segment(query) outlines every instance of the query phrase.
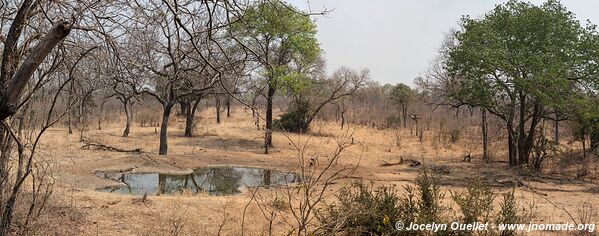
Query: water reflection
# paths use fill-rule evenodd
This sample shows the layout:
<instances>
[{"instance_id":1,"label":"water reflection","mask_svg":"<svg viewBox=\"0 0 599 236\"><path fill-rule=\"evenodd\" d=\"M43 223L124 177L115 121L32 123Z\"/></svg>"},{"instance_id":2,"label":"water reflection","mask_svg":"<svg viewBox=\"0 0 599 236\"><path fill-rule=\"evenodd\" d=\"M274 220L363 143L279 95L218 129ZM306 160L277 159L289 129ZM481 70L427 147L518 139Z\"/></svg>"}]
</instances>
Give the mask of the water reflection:
<instances>
[{"instance_id":1,"label":"water reflection","mask_svg":"<svg viewBox=\"0 0 599 236\"><path fill-rule=\"evenodd\" d=\"M98 177L110 179L124 183L124 185L102 189L100 191L128 194L140 195L147 194L170 194L179 193L183 191L189 191L193 193L207 192L211 195L231 195L240 193L246 187L253 187L261 185L266 188L277 185L281 185L298 182L299 178L295 174L270 170L254 168L232 167L215 167L211 168L202 168L194 170L191 174L185 175L174 175L153 173L143 174L129 173L125 174L121 173L112 174L108 173L97 173Z\"/></svg>"}]
</instances>

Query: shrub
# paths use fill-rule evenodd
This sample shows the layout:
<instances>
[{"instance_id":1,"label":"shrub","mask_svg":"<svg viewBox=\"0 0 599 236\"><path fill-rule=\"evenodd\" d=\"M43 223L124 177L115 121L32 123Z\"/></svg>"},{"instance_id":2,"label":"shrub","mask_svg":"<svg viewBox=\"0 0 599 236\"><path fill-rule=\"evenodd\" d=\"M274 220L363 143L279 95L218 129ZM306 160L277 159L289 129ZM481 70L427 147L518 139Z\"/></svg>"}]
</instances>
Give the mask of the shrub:
<instances>
[{"instance_id":1,"label":"shrub","mask_svg":"<svg viewBox=\"0 0 599 236\"><path fill-rule=\"evenodd\" d=\"M342 188L337 196L338 202L327 206L316 215L323 230L328 234L334 234L338 232L345 232L352 235L359 234L390 235L396 233L394 226L395 221L399 219L400 213L398 206L399 198L392 187L382 187L375 189L360 182L354 182L351 187Z\"/></svg>"},{"instance_id":2,"label":"shrub","mask_svg":"<svg viewBox=\"0 0 599 236\"><path fill-rule=\"evenodd\" d=\"M489 216L493 209L493 205L492 204L495 197L494 193L486 183L478 179L471 182L468 186L466 191L461 193L455 194L452 193L452 197L453 199L459 207L463 215L462 221L465 223L486 222L489 220Z\"/></svg>"},{"instance_id":3,"label":"shrub","mask_svg":"<svg viewBox=\"0 0 599 236\"><path fill-rule=\"evenodd\" d=\"M518 208L514 193L514 188L510 191L502 194L504 200L500 204L500 210L497 216L496 223L501 224L515 224L520 223L523 217L520 216L518 212ZM502 235L512 235L514 230L506 230L502 232Z\"/></svg>"},{"instance_id":4,"label":"shrub","mask_svg":"<svg viewBox=\"0 0 599 236\"><path fill-rule=\"evenodd\" d=\"M438 181L427 169L423 168L416 180L416 186L409 185L405 186L406 194L398 196L392 187L381 187L374 190L358 181L349 188L342 188L337 196L337 203L329 205L317 215L325 234L334 234L338 232L344 232L352 235L356 234L371 235L393 235L411 232L395 230L394 225L395 221L422 223L438 223L441 219L441 213L445 210L441 206L441 200L444 196L440 192Z\"/></svg>"},{"instance_id":5,"label":"shrub","mask_svg":"<svg viewBox=\"0 0 599 236\"><path fill-rule=\"evenodd\" d=\"M284 130L288 132L292 132L297 133L307 132L309 127L308 119L311 112L312 108L309 102L305 101L300 101L295 103L290 107L288 111L279 118L273 121L273 128L275 129Z\"/></svg>"},{"instance_id":6,"label":"shrub","mask_svg":"<svg viewBox=\"0 0 599 236\"><path fill-rule=\"evenodd\" d=\"M400 116L396 115L390 115L385 118L385 124L387 128L394 127L399 127L401 120Z\"/></svg>"},{"instance_id":7,"label":"shrub","mask_svg":"<svg viewBox=\"0 0 599 236\"><path fill-rule=\"evenodd\" d=\"M419 174L416 179L416 184L420 198L418 202L417 207L418 216L417 221L421 223L429 223L436 222L440 219L440 215L442 211L441 202L441 198L443 200L444 194L440 193L440 187L438 184L438 178L430 173L427 168L422 168Z\"/></svg>"},{"instance_id":8,"label":"shrub","mask_svg":"<svg viewBox=\"0 0 599 236\"><path fill-rule=\"evenodd\" d=\"M454 144L458 142L461 136L461 133L459 129L453 129L452 131L451 129L450 135L450 139L451 143L455 143Z\"/></svg>"}]
</instances>

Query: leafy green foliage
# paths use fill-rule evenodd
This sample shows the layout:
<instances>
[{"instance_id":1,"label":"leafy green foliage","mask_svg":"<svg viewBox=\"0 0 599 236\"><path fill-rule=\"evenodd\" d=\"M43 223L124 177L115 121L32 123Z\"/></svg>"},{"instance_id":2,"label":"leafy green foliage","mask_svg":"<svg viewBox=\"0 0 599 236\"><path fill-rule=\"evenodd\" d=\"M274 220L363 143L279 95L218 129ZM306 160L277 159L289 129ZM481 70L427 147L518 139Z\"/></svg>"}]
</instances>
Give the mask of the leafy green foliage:
<instances>
[{"instance_id":1,"label":"leafy green foliage","mask_svg":"<svg viewBox=\"0 0 599 236\"><path fill-rule=\"evenodd\" d=\"M416 179L416 183L418 191L420 198L416 205L418 214L417 222L426 223L430 223L437 222L440 218L440 214L443 209L441 206L441 201L445 195L440 192L440 187L438 183L438 178L430 173L426 167L423 167Z\"/></svg>"},{"instance_id":2,"label":"leafy green foliage","mask_svg":"<svg viewBox=\"0 0 599 236\"><path fill-rule=\"evenodd\" d=\"M599 56L599 37L594 25L582 26L573 13L569 11L558 1L551 0L541 5L512 0L500 5L480 19L462 18L462 29L453 35L455 40L449 43L444 65L448 72L448 79L441 81L445 97L449 97L454 106L482 107L505 122L509 137L518 137L510 140L510 147L517 151L509 152L510 164L528 164L533 139L541 119L549 110L558 111L577 99L584 89L596 87L599 82L596 78L598 66L595 59Z\"/></svg>"},{"instance_id":3,"label":"leafy green foliage","mask_svg":"<svg viewBox=\"0 0 599 236\"><path fill-rule=\"evenodd\" d=\"M274 120L273 124L275 129L280 129L284 130L288 132L301 133L307 132L309 127L308 119L310 114L311 114L312 108L309 102L305 101L297 101L294 105L290 107L289 111L285 113L278 119Z\"/></svg>"},{"instance_id":4,"label":"leafy green foliage","mask_svg":"<svg viewBox=\"0 0 599 236\"><path fill-rule=\"evenodd\" d=\"M255 60L259 62L263 70L262 75L266 77L272 87L284 87L294 91L303 89L308 82L306 77L299 68L306 67L315 61L320 54L320 47L316 37L316 26L308 16L298 9L286 3L278 1L269 1L259 2L247 10L241 20L233 25L232 34L241 39L256 55Z\"/></svg>"},{"instance_id":5,"label":"leafy green foliage","mask_svg":"<svg viewBox=\"0 0 599 236\"><path fill-rule=\"evenodd\" d=\"M375 189L356 181L351 187L342 189L337 196L338 202L327 206L323 211L319 212L318 218L323 228L329 234L341 231L354 235L402 235L410 232L395 230L394 225L396 221L420 223L440 223L442 211L446 209L441 206L441 201L444 196L440 191L437 178L432 175L427 169L423 168L417 177L415 186L405 186L406 193L398 197L393 187L382 187Z\"/></svg>"},{"instance_id":6,"label":"leafy green foliage","mask_svg":"<svg viewBox=\"0 0 599 236\"><path fill-rule=\"evenodd\" d=\"M415 92L408 86L402 83L400 83L393 87L390 94L393 101L399 104L403 107L406 107L414 100L415 96Z\"/></svg>"},{"instance_id":7,"label":"leafy green foliage","mask_svg":"<svg viewBox=\"0 0 599 236\"><path fill-rule=\"evenodd\" d=\"M386 187L382 187L375 190L371 186L367 186L360 182L354 182L350 188L342 188L337 196L338 203L331 204L318 214L318 219L324 230L328 233L335 233L335 231L343 231L353 235L369 234L380 235L394 235L398 232L394 227L395 221L400 218L400 208L398 208L399 198L396 194L393 188Z\"/></svg>"},{"instance_id":8,"label":"leafy green foliage","mask_svg":"<svg viewBox=\"0 0 599 236\"><path fill-rule=\"evenodd\" d=\"M502 194L503 199L500 203L500 210L497 216L496 223L499 224L514 224L521 223L522 217L519 215L517 203L514 193L516 192L513 188L511 191L506 192ZM513 231L506 230L505 232L502 232L502 235L512 235Z\"/></svg>"},{"instance_id":9,"label":"leafy green foliage","mask_svg":"<svg viewBox=\"0 0 599 236\"><path fill-rule=\"evenodd\" d=\"M599 149L599 98L595 97L596 98L592 98L583 99L579 101L575 115L574 121L573 132L576 139L581 140L585 140L585 136L589 136L591 141L591 145L590 149L597 150Z\"/></svg>"},{"instance_id":10,"label":"leafy green foliage","mask_svg":"<svg viewBox=\"0 0 599 236\"><path fill-rule=\"evenodd\" d=\"M589 63L586 56L597 49L593 47L582 47L589 43L585 40L594 38L594 32L583 28L572 13L556 1L550 1L540 6L522 2L510 1L505 4L499 5L482 19L462 18L463 30L456 33L455 37L459 44L449 50L448 69L459 77L455 93L461 100L478 105L493 106L504 100L508 100L519 92L530 95L544 104L559 103L563 101L563 93L573 88L574 81L567 78L584 77L588 71L582 71L578 68Z\"/></svg>"},{"instance_id":11,"label":"leafy green foliage","mask_svg":"<svg viewBox=\"0 0 599 236\"><path fill-rule=\"evenodd\" d=\"M385 122L387 128L394 127L398 127L400 125L401 121L401 120L400 116L396 115L390 115L386 117Z\"/></svg>"},{"instance_id":12,"label":"leafy green foliage","mask_svg":"<svg viewBox=\"0 0 599 236\"><path fill-rule=\"evenodd\" d=\"M468 186L466 192L452 194L453 199L460 208L463 215L462 221L465 223L482 222L488 222L491 213L493 209L493 205L492 204L495 197L494 193L491 189L486 183L478 179L471 182Z\"/></svg>"},{"instance_id":13,"label":"leafy green foliage","mask_svg":"<svg viewBox=\"0 0 599 236\"><path fill-rule=\"evenodd\" d=\"M449 133L451 143L455 144L456 143L458 142L461 136L461 132L460 129L454 128L455 129L451 129L450 134Z\"/></svg>"}]
</instances>

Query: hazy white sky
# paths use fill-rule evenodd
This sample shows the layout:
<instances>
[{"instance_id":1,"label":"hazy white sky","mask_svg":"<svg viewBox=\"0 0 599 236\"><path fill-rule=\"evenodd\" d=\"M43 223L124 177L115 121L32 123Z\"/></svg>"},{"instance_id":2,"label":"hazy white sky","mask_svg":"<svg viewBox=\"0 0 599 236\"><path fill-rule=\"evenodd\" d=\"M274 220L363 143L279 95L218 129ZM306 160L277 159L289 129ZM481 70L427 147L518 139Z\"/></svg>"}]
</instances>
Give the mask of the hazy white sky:
<instances>
[{"instance_id":1,"label":"hazy white sky","mask_svg":"<svg viewBox=\"0 0 599 236\"><path fill-rule=\"evenodd\" d=\"M309 5L307 0L286 0L302 9L308 10L308 4L313 11L320 11L324 7L335 10L325 17L315 17L318 28L318 37L328 62L328 70L332 71L341 66L347 66L356 68L369 67L373 79L382 83L388 83L395 84L400 82L412 85L413 79L425 71L436 54L445 33L455 26L463 14L478 17L493 9L496 4L506 2L506 0L310 0ZM571 11L575 13L579 20L584 23L588 19L595 24L599 24L599 0L562 0L563 4ZM536 4L541 4L543 0L532 0Z\"/></svg>"}]
</instances>

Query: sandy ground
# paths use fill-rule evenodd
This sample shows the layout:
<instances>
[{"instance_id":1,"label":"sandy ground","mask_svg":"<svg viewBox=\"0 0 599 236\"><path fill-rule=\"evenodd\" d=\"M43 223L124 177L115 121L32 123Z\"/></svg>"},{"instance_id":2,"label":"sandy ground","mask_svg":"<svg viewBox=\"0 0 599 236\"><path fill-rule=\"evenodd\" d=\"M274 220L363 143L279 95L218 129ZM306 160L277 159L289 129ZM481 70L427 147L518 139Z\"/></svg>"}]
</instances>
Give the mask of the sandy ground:
<instances>
[{"instance_id":1,"label":"sandy ground","mask_svg":"<svg viewBox=\"0 0 599 236\"><path fill-rule=\"evenodd\" d=\"M291 142L300 143L309 142L309 153L319 153L322 160L332 154L335 146L334 138L346 133L337 124L320 122L313 125L314 136L274 134L274 150L268 155L262 154L263 132L256 129L250 114L236 109L230 118L223 118L222 124L216 124L212 112L203 112L193 138L183 137L183 121L175 118L169 129L169 155L157 156L159 139L154 127L139 127L134 123L129 137L121 137L122 124L105 124L103 129L87 131L85 135L105 144L123 148L143 148L143 154L125 153L81 149L78 133L68 135L65 128L53 128L46 133L41 148L43 156L56 163L56 173L58 180L55 197L61 199L80 211L84 217L79 224L80 233L86 235L165 235L177 225L181 225L182 235L240 235L242 213L250 198L247 192L238 195L217 197L204 195L148 196L146 202L141 202L139 196L134 196L100 192L95 189L118 184L113 181L97 177L94 173L98 171L118 172L122 171L135 172L187 173L197 167L222 165L260 167L286 171L298 171L297 151L292 148ZM463 190L469 181L478 176L505 191L505 183L517 179L518 170L508 168L505 162L497 161L487 165L476 159L469 163L462 161L466 144L434 144L432 131L426 132L422 144L408 129L399 134L390 130L382 131L365 127L352 127L354 145L344 152L338 164L342 166L360 164L351 179L362 179L379 184L402 186L413 182L419 169L400 164L381 168L380 164L397 162L401 159L417 160L439 171L443 192ZM523 180L527 187L518 187L515 191L522 208L532 211L533 221L551 223L572 222L568 212L575 218L582 204L586 202L599 206L599 186L596 181L582 180L556 175L541 175ZM246 210L245 231L248 235L267 234L268 225L259 209L251 204ZM287 232L289 226L283 221L278 221L273 225L277 233ZM335 183L334 190L348 184L351 180ZM398 136L401 144L397 147Z\"/></svg>"}]
</instances>

